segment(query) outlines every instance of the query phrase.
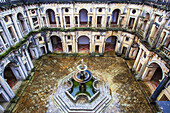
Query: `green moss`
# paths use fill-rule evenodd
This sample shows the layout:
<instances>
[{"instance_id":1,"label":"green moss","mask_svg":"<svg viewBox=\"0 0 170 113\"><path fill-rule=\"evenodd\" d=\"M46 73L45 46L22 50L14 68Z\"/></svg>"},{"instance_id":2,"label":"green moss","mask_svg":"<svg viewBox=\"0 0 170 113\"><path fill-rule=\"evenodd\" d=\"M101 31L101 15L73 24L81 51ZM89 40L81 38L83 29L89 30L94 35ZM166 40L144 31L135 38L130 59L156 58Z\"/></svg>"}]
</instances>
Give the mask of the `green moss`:
<instances>
[{"instance_id":1,"label":"green moss","mask_svg":"<svg viewBox=\"0 0 170 113\"><path fill-rule=\"evenodd\" d=\"M3 58L12 51L15 50L19 49L21 45L25 43L31 35L38 34L36 33L41 33L49 31L54 31L67 32L82 31L94 31L98 32L113 31L121 31L130 33L135 35L142 39L143 39L143 36L138 32L134 30L130 30L125 28L116 27L104 28L99 28L85 27L75 28L77 27L69 29L59 28L49 28L45 27L43 28L42 28L38 30L29 32L24 38L23 36L23 40L22 40L15 45L11 47L6 51L0 55L0 60Z\"/></svg>"}]
</instances>

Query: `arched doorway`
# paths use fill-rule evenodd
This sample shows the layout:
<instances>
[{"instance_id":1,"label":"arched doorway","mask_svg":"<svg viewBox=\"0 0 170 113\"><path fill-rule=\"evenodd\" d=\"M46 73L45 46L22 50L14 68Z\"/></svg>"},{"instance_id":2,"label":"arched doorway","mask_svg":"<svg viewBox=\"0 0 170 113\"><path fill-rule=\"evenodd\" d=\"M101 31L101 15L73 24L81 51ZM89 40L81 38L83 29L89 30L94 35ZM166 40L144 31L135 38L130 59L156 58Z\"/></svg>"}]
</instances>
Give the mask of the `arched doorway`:
<instances>
[{"instance_id":1,"label":"arched doorway","mask_svg":"<svg viewBox=\"0 0 170 113\"><path fill-rule=\"evenodd\" d=\"M78 39L78 52L83 53L89 53L90 44L89 39L87 36L80 36Z\"/></svg>"},{"instance_id":2,"label":"arched doorway","mask_svg":"<svg viewBox=\"0 0 170 113\"><path fill-rule=\"evenodd\" d=\"M23 15L20 13L17 14L17 20L18 18L20 28L22 32L22 33L26 32L27 29L25 25L27 23L25 23Z\"/></svg>"},{"instance_id":3,"label":"arched doorway","mask_svg":"<svg viewBox=\"0 0 170 113\"><path fill-rule=\"evenodd\" d=\"M63 48L61 38L57 36L52 36L51 39L51 41L54 53L55 52L63 52Z\"/></svg>"},{"instance_id":4,"label":"arched doorway","mask_svg":"<svg viewBox=\"0 0 170 113\"><path fill-rule=\"evenodd\" d=\"M117 25L118 23L119 13L120 15L120 10L119 9L115 9L112 13L111 25Z\"/></svg>"},{"instance_id":5,"label":"arched doorway","mask_svg":"<svg viewBox=\"0 0 170 113\"><path fill-rule=\"evenodd\" d=\"M85 9L81 9L79 12L80 22L80 26L83 27L87 27L88 17L88 11Z\"/></svg>"},{"instance_id":6,"label":"arched doorway","mask_svg":"<svg viewBox=\"0 0 170 113\"><path fill-rule=\"evenodd\" d=\"M150 81L150 82L152 86L152 88L156 89L156 88L159 84L162 79L163 75L163 73L162 69L158 64L154 62L155 63L151 63L148 67L147 73L145 78L143 79Z\"/></svg>"},{"instance_id":7,"label":"arched doorway","mask_svg":"<svg viewBox=\"0 0 170 113\"><path fill-rule=\"evenodd\" d=\"M111 36L107 38L105 44L105 51L114 51L116 46L117 38L116 36Z\"/></svg>"},{"instance_id":8,"label":"arched doorway","mask_svg":"<svg viewBox=\"0 0 170 113\"><path fill-rule=\"evenodd\" d=\"M55 13L52 9L48 9L46 12L46 13L48 17L49 22L51 27L55 27L56 25Z\"/></svg>"},{"instance_id":9,"label":"arched doorway","mask_svg":"<svg viewBox=\"0 0 170 113\"><path fill-rule=\"evenodd\" d=\"M17 81L17 80L12 70L12 66L16 64L12 63L9 63L5 68L4 73L4 78L5 80L11 88L11 89L16 85Z\"/></svg>"}]
</instances>

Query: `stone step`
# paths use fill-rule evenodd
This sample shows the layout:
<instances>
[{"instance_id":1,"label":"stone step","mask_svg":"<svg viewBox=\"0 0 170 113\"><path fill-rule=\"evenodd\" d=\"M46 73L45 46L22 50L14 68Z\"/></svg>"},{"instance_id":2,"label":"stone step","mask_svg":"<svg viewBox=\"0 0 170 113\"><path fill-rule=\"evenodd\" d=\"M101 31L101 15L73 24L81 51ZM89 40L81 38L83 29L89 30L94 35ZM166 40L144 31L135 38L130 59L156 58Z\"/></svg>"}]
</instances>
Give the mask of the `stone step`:
<instances>
[{"instance_id":1,"label":"stone step","mask_svg":"<svg viewBox=\"0 0 170 113\"><path fill-rule=\"evenodd\" d=\"M64 101L61 101L63 100L59 97L55 97L57 98L55 99L64 112L69 113L98 113L104 109L106 105L110 102L111 98L111 96L108 97L107 95L104 99L104 100L101 101L97 106L98 107L94 107L96 108L89 110L91 109L79 109L75 110L77 109L69 109L67 105L66 105ZM76 111L78 110L79 110L80 111ZM99 105L100 104L102 105Z\"/></svg>"}]
</instances>

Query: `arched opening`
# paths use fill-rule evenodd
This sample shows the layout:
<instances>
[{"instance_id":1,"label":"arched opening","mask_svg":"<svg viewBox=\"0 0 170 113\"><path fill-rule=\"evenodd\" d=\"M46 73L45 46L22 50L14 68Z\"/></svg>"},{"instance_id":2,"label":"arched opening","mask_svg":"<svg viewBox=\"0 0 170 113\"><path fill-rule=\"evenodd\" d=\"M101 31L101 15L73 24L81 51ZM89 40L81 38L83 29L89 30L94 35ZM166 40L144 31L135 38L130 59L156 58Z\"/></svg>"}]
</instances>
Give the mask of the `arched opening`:
<instances>
[{"instance_id":1,"label":"arched opening","mask_svg":"<svg viewBox=\"0 0 170 113\"><path fill-rule=\"evenodd\" d=\"M52 36L51 39L51 41L54 53L55 52L63 52L63 48L61 38L57 36Z\"/></svg>"},{"instance_id":2,"label":"arched opening","mask_svg":"<svg viewBox=\"0 0 170 113\"><path fill-rule=\"evenodd\" d=\"M142 31L145 31L146 26L148 21L150 18L150 17L149 13L147 13L144 20L142 28Z\"/></svg>"},{"instance_id":3,"label":"arched opening","mask_svg":"<svg viewBox=\"0 0 170 113\"><path fill-rule=\"evenodd\" d=\"M105 51L114 51L116 46L117 38L116 36L111 36L107 38L105 44Z\"/></svg>"},{"instance_id":4,"label":"arched opening","mask_svg":"<svg viewBox=\"0 0 170 113\"><path fill-rule=\"evenodd\" d=\"M23 15L20 13L17 14L17 20L18 18L20 28L23 34L24 33L25 33L27 29L26 28L25 23L26 25Z\"/></svg>"},{"instance_id":5,"label":"arched opening","mask_svg":"<svg viewBox=\"0 0 170 113\"><path fill-rule=\"evenodd\" d=\"M16 85L17 81L17 80L12 70L12 68L15 69L11 66L16 65L14 63L10 63L5 67L4 74L4 78L5 80L11 88L11 89Z\"/></svg>"},{"instance_id":6,"label":"arched opening","mask_svg":"<svg viewBox=\"0 0 170 113\"><path fill-rule=\"evenodd\" d=\"M162 79L163 75L163 72L160 66L156 63L151 63L148 68L146 77L145 78L145 79L150 81L152 85L152 86L155 90L156 88L159 84Z\"/></svg>"},{"instance_id":7,"label":"arched opening","mask_svg":"<svg viewBox=\"0 0 170 113\"><path fill-rule=\"evenodd\" d=\"M119 9L115 9L112 13L111 25L117 25L118 23L118 19L120 14L120 10Z\"/></svg>"},{"instance_id":8,"label":"arched opening","mask_svg":"<svg viewBox=\"0 0 170 113\"><path fill-rule=\"evenodd\" d=\"M78 52L83 53L89 53L90 43L89 42L89 38L86 36L80 36L78 39Z\"/></svg>"},{"instance_id":9,"label":"arched opening","mask_svg":"<svg viewBox=\"0 0 170 113\"><path fill-rule=\"evenodd\" d=\"M52 9L48 9L46 12L46 13L48 17L49 22L51 27L56 27L56 24L55 13Z\"/></svg>"},{"instance_id":10,"label":"arched opening","mask_svg":"<svg viewBox=\"0 0 170 113\"><path fill-rule=\"evenodd\" d=\"M80 23L81 27L87 27L88 17L88 11L86 9L82 9L79 11Z\"/></svg>"}]
</instances>

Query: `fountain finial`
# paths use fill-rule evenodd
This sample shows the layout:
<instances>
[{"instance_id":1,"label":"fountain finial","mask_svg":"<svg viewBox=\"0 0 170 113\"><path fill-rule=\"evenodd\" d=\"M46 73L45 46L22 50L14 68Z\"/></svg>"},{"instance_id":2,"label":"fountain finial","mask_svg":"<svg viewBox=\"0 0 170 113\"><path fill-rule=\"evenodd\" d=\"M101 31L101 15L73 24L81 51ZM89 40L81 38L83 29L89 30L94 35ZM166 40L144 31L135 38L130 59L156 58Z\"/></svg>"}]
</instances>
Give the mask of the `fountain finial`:
<instances>
[{"instance_id":1,"label":"fountain finial","mask_svg":"<svg viewBox=\"0 0 170 113\"><path fill-rule=\"evenodd\" d=\"M84 67L84 62L82 58L81 60L81 68L83 71Z\"/></svg>"}]
</instances>

